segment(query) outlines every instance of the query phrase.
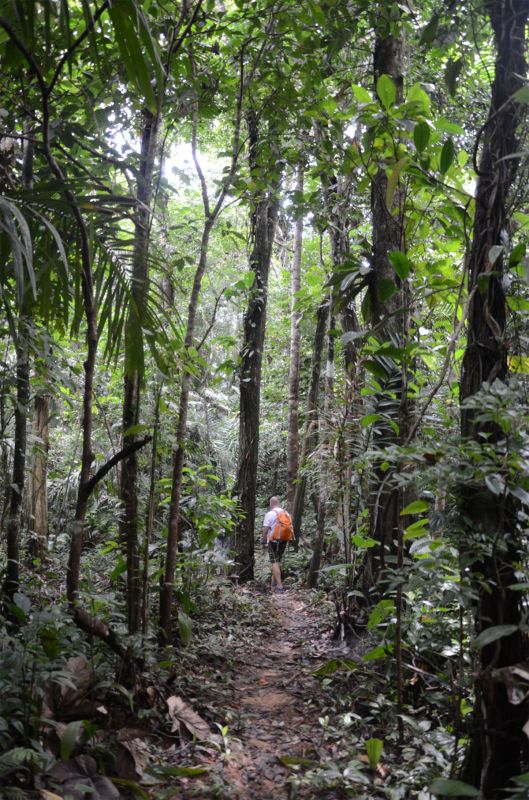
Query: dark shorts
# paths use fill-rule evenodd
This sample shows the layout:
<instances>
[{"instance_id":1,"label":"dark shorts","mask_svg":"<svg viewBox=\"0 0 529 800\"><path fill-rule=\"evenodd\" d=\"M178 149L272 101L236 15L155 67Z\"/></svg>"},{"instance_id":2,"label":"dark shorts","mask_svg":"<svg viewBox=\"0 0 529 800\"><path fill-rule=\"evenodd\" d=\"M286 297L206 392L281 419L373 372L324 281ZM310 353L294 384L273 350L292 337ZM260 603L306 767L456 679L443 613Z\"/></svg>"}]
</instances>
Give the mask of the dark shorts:
<instances>
[{"instance_id":1,"label":"dark shorts","mask_svg":"<svg viewBox=\"0 0 529 800\"><path fill-rule=\"evenodd\" d=\"M271 563L280 563L282 557L285 551L287 545L287 541L275 541L268 543L268 550L269 558Z\"/></svg>"}]
</instances>

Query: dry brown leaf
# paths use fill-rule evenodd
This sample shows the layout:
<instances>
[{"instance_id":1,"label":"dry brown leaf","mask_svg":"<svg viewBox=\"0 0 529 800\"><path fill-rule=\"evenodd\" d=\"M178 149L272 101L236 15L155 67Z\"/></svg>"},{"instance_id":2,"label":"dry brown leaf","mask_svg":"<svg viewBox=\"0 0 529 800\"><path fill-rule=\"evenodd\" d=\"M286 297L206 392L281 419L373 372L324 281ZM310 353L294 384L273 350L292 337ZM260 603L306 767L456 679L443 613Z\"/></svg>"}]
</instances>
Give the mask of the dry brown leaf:
<instances>
[{"instance_id":1,"label":"dry brown leaf","mask_svg":"<svg viewBox=\"0 0 529 800\"><path fill-rule=\"evenodd\" d=\"M172 731L178 731L181 723L185 727L197 740L202 741L210 737L211 731L207 722L187 703L180 696L170 696L167 701L169 716L173 723Z\"/></svg>"},{"instance_id":2,"label":"dry brown leaf","mask_svg":"<svg viewBox=\"0 0 529 800\"><path fill-rule=\"evenodd\" d=\"M62 796L60 796L48 790L44 789L39 789L40 793L44 800L63 800Z\"/></svg>"}]
</instances>

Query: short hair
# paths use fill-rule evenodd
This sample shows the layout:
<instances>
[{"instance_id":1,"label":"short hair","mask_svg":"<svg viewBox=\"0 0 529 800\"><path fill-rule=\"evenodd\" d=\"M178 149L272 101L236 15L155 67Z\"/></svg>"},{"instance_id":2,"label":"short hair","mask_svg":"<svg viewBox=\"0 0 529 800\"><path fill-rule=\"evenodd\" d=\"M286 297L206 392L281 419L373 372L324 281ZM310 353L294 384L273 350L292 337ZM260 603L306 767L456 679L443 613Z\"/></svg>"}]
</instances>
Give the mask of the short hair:
<instances>
[{"instance_id":1,"label":"short hair","mask_svg":"<svg viewBox=\"0 0 529 800\"><path fill-rule=\"evenodd\" d=\"M279 498L276 496L271 496L270 499L269 504L270 502L270 506L275 506L279 505Z\"/></svg>"}]
</instances>

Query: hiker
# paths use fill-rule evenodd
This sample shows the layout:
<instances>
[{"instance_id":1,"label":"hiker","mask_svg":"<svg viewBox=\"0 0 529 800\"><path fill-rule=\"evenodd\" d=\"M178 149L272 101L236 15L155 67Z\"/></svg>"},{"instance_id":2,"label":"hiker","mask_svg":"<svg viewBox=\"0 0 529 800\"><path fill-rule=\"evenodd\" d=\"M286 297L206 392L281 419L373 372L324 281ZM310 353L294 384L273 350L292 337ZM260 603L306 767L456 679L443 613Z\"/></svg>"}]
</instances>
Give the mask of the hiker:
<instances>
[{"instance_id":1,"label":"hiker","mask_svg":"<svg viewBox=\"0 0 529 800\"><path fill-rule=\"evenodd\" d=\"M278 497L274 496L270 498L270 509L266 514L264 518L262 536L262 541L263 547L268 546L268 551L270 560L272 567L272 575L271 582L272 590L279 592L285 592L282 582L281 570L280 563L288 542L293 538L292 522L289 514L280 506Z\"/></svg>"}]
</instances>

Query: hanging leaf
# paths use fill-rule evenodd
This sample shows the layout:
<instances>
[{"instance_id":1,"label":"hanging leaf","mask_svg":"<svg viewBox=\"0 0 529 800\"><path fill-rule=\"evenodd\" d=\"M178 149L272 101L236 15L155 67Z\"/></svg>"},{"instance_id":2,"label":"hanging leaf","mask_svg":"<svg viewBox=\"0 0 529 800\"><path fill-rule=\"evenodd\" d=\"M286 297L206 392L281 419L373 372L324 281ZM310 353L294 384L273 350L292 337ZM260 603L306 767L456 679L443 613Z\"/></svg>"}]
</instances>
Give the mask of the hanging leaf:
<instances>
[{"instance_id":1,"label":"hanging leaf","mask_svg":"<svg viewBox=\"0 0 529 800\"><path fill-rule=\"evenodd\" d=\"M415 126L413 134L414 141L416 148L419 153L423 152L427 146L430 138L430 127L426 122L422 121Z\"/></svg>"},{"instance_id":2,"label":"hanging leaf","mask_svg":"<svg viewBox=\"0 0 529 800\"><path fill-rule=\"evenodd\" d=\"M506 624L504 625L497 625L486 629L479 634L474 641L473 644L476 649L480 649L494 642L503 637L511 635L518 631L518 625Z\"/></svg>"},{"instance_id":3,"label":"hanging leaf","mask_svg":"<svg viewBox=\"0 0 529 800\"><path fill-rule=\"evenodd\" d=\"M437 34L438 29L439 25L439 14L435 14L425 27L422 32L419 42L422 45L427 44L431 44L434 40Z\"/></svg>"},{"instance_id":4,"label":"hanging leaf","mask_svg":"<svg viewBox=\"0 0 529 800\"><path fill-rule=\"evenodd\" d=\"M445 174L451 166L454 159L455 151L453 141L450 137L442 147L440 159L440 170L441 174Z\"/></svg>"},{"instance_id":5,"label":"hanging leaf","mask_svg":"<svg viewBox=\"0 0 529 800\"><path fill-rule=\"evenodd\" d=\"M376 86L377 94L384 108L387 110L396 102L397 92L395 84L390 75L383 74L378 78Z\"/></svg>"},{"instance_id":6,"label":"hanging leaf","mask_svg":"<svg viewBox=\"0 0 529 800\"><path fill-rule=\"evenodd\" d=\"M402 280L406 279L412 270L412 263L406 255L406 254L401 251L391 251L388 255L390 262L399 278Z\"/></svg>"},{"instance_id":7,"label":"hanging leaf","mask_svg":"<svg viewBox=\"0 0 529 800\"><path fill-rule=\"evenodd\" d=\"M464 59L460 58L455 61L451 59L448 61L445 72L445 82L448 90L451 95L454 96L456 92L457 81L464 65Z\"/></svg>"}]
</instances>

